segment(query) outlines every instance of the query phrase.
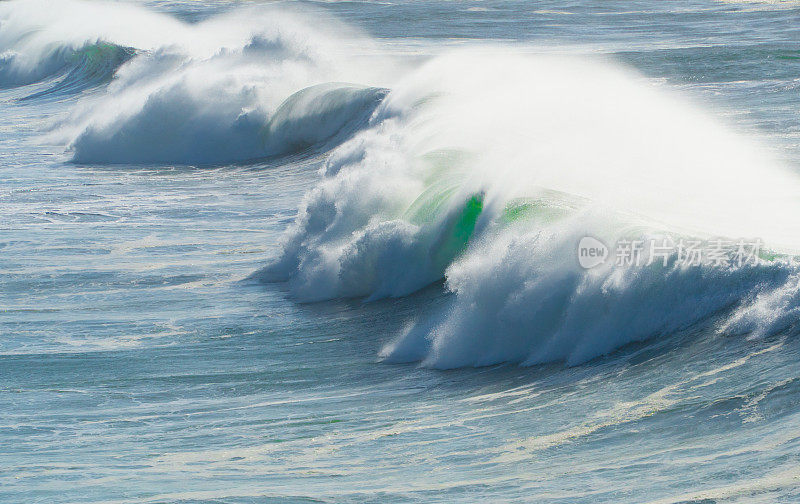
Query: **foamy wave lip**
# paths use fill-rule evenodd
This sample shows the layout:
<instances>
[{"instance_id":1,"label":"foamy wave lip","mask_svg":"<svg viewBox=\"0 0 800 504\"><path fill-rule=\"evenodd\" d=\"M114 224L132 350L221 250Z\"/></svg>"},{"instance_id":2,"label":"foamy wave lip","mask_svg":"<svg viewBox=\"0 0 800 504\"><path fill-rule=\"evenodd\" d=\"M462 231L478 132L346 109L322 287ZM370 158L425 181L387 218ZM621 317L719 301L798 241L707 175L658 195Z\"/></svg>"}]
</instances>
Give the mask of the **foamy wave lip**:
<instances>
[{"instance_id":1,"label":"foamy wave lip","mask_svg":"<svg viewBox=\"0 0 800 504\"><path fill-rule=\"evenodd\" d=\"M757 291L754 299L744 302L725 323L721 330L726 334L747 335L751 338L759 338L782 332L797 332L800 320L800 274L795 274L787 280L785 284L776 289Z\"/></svg>"},{"instance_id":2,"label":"foamy wave lip","mask_svg":"<svg viewBox=\"0 0 800 504\"><path fill-rule=\"evenodd\" d=\"M141 110L131 116L114 123L102 126L93 124L88 124L72 143L73 161L77 163L161 163L165 162L188 163L212 163L229 160L254 158L262 155L259 140L259 133L266 119L265 113L259 110L243 111L247 101L246 92L225 96L223 88L217 88L219 98L210 104L205 96L196 94L184 83L177 84L148 96Z\"/></svg>"},{"instance_id":3,"label":"foamy wave lip","mask_svg":"<svg viewBox=\"0 0 800 504\"><path fill-rule=\"evenodd\" d=\"M425 265L420 226L398 218L420 190L419 181L409 178L404 171L397 168L407 162L392 135L378 134L373 129L360 134L337 149L329 158L326 165L327 178L307 195L296 222L285 238L282 254L253 277L265 282L288 281L293 295L304 302L340 297L405 295L436 279L438 274L429 272L430 265ZM390 120L377 129L395 129Z\"/></svg>"},{"instance_id":4,"label":"foamy wave lip","mask_svg":"<svg viewBox=\"0 0 800 504\"><path fill-rule=\"evenodd\" d=\"M408 120L414 121L393 107L394 95L389 94L371 118L371 126L332 152L324 167L324 180L306 195L296 222L285 237L282 254L251 277L266 282L288 282L292 296L301 301L315 301L340 297L366 297L370 300L407 295L443 277L445 269L453 259L467 248L470 239L490 223L493 210L483 203L485 196L479 185L453 179L464 157L450 151L432 151L420 157L410 154L416 150L407 144Z\"/></svg>"}]
</instances>

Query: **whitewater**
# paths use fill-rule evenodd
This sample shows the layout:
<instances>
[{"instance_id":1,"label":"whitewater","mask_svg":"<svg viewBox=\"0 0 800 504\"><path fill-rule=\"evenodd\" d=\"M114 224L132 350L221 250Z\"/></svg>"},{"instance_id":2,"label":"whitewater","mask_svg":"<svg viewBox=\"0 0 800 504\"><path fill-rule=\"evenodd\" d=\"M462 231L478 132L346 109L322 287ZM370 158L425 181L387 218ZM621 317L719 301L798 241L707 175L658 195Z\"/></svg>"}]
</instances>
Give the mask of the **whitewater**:
<instances>
[{"instance_id":1,"label":"whitewater","mask_svg":"<svg viewBox=\"0 0 800 504\"><path fill-rule=\"evenodd\" d=\"M0 3L0 444L0 502L184 503L327 502L797 502L800 498L800 344L797 337L800 318L800 38L797 2L684 1L627 3L486 1L310 2L11 0ZM648 243L758 244L747 260L689 261L675 246L658 259ZM586 268L579 255L585 239L607 249L604 263ZM620 262L619 246L642 242L643 261Z\"/></svg>"}]
</instances>

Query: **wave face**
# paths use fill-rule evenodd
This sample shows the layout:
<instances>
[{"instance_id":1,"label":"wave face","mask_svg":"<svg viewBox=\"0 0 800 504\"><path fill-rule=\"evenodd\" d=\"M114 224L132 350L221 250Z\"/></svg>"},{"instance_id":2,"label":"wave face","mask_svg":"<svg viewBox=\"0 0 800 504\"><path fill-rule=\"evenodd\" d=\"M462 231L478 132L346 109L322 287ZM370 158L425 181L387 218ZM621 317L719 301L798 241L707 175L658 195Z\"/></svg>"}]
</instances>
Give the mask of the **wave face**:
<instances>
[{"instance_id":1,"label":"wave face","mask_svg":"<svg viewBox=\"0 0 800 504\"><path fill-rule=\"evenodd\" d=\"M9 28L0 37L0 46L5 52L0 65L0 86L16 87L55 80L47 89L30 94L27 99L74 93L109 83L106 87L81 99L53 132L54 139L67 145L74 162L100 164L220 164L291 153L344 140L364 122L385 93L379 86L343 83L349 78L370 82L355 61L349 46L358 35L323 16L282 11L261 6L240 9L197 23L188 23L129 4L103 4L70 0L50 10L44 2L6 2L0 9L0 22ZM82 29L64 32L64 25L78 23ZM363 51L369 43L356 44Z\"/></svg>"},{"instance_id":2,"label":"wave face","mask_svg":"<svg viewBox=\"0 0 800 504\"><path fill-rule=\"evenodd\" d=\"M435 59L395 85L363 131L330 153L320 184L308 193L278 258L254 276L264 281L287 281L292 296L303 301L365 296L368 300L406 295L443 278L454 297L440 316L418 321L381 353L390 362L420 361L434 367L478 366L508 361L529 364L556 361L578 364L635 341L665 335L722 317L721 330L753 333L787 329L796 310L797 269L788 258L741 267L683 266L673 256L669 267L646 266L621 270L584 271L577 263L576 246L581 237L591 234L611 243L632 233L763 238L772 250L796 252L800 230L790 217L800 210L794 196L800 189L797 179L773 159L766 148L729 130L685 100L607 62L574 58L500 54L488 49L459 52ZM476 77L473 68L487 69Z\"/></svg>"},{"instance_id":3,"label":"wave face","mask_svg":"<svg viewBox=\"0 0 800 504\"><path fill-rule=\"evenodd\" d=\"M181 82L149 95L143 106L130 116L97 123L91 118L82 128L70 145L75 163L128 164L159 164L163 163L210 164L249 160L270 156L295 153L317 146L321 147L328 141L345 138L363 124L383 95L383 89L348 85L310 87L291 96L272 113L252 103L252 89L209 104L206 97L217 91L204 88L199 92L186 82ZM219 88L219 95L224 97L224 89Z\"/></svg>"}]
</instances>

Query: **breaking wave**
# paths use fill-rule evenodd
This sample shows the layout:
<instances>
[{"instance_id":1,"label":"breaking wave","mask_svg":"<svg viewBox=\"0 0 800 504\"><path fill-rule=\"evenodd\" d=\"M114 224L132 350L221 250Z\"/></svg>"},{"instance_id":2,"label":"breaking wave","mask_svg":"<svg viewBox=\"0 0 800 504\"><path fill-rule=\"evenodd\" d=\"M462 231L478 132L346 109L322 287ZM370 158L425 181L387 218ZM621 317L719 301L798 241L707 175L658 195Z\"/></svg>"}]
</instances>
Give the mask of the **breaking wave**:
<instances>
[{"instance_id":1,"label":"breaking wave","mask_svg":"<svg viewBox=\"0 0 800 504\"><path fill-rule=\"evenodd\" d=\"M238 9L198 23L189 23L133 5L69 0L52 7L46 1L6 1L0 8L0 52L0 85L7 88L37 84L26 100L70 94L108 84L80 98L52 133L53 139L66 145L75 163L116 164L214 164L243 161L333 145L344 140L364 124L385 93L367 65L360 65L354 52L367 50L367 41L356 42L358 34L319 14L293 12L262 6ZM64 31L63 26L74 23L82 29Z\"/></svg>"},{"instance_id":2,"label":"breaking wave","mask_svg":"<svg viewBox=\"0 0 800 504\"><path fill-rule=\"evenodd\" d=\"M445 309L434 317L421 319L381 352L389 362L421 361L426 365L443 368L513 362L528 364L556 361L579 364L632 342L672 334L701 323L713 324L721 333L760 335L786 330L796 323L799 274L791 257L800 243L800 230L792 217L798 210L799 180L772 157L768 148L731 130L683 98L609 62L581 58L514 55L485 49L464 51L435 59L397 83L372 117L368 127L330 153L320 184L308 193L279 256L253 277L266 281L286 281L291 295L302 301L364 296L368 299L406 295L442 278L452 295ZM583 270L578 264L576 246L581 237L591 235L612 243L621 237L665 234L672 236L760 237L774 253L768 259L741 266L684 265L673 256L666 266L654 264L622 269ZM479 77L471 69L486 69Z\"/></svg>"}]
</instances>

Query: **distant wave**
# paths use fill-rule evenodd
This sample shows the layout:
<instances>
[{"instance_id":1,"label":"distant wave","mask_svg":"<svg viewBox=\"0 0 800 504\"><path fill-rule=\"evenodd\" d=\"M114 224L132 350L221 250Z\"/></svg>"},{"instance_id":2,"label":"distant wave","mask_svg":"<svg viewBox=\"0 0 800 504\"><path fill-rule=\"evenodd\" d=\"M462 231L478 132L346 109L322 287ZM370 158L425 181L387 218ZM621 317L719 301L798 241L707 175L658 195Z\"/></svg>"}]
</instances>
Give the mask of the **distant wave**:
<instances>
[{"instance_id":1,"label":"distant wave","mask_svg":"<svg viewBox=\"0 0 800 504\"><path fill-rule=\"evenodd\" d=\"M42 83L25 100L70 94L108 83L102 92L81 97L52 136L67 145L75 163L114 164L214 164L243 161L339 143L365 123L386 92L379 86L346 83L349 76L361 77L366 72L349 70L357 64L345 48L352 36L336 22L316 15L295 13L263 6L238 9L194 25L134 5L67 0L55 6L36 0L7 2L0 6L0 50L4 51L0 66L0 85L8 88Z\"/></svg>"},{"instance_id":2,"label":"distant wave","mask_svg":"<svg viewBox=\"0 0 800 504\"><path fill-rule=\"evenodd\" d=\"M85 89L88 85L101 83L109 78L119 66L132 57L137 49L148 50L155 46L144 40L157 38L159 33L170 33L177 23L170 19L127 4L115 4L69 0L55 3L38 0L14 0L0 3L0 88L6 89L34 84L54 79L60 82L56 90ZM151 33L148 37L134 36L134 32L144 32L143 26L147 26Z\"/></svg>"},{"instance_id":3,"label":"distant wave","mask_svg":"<svg viewBox=\"0 0 800 504\"><path fill-rule=\"evenodd\" d=\"M45 61L40 61L35 68L25 68L19 62L18 56L11 52L0 56L0 86L5 88L18 87L44 81L49 81L46 89L37 91L22 98L24 100L53 96L73 94L108 82L119 67L135 55L134 49L101 42L95 42L76 49L65 47L58 47L45 57Z\"/></svg>"}]
</instances>

